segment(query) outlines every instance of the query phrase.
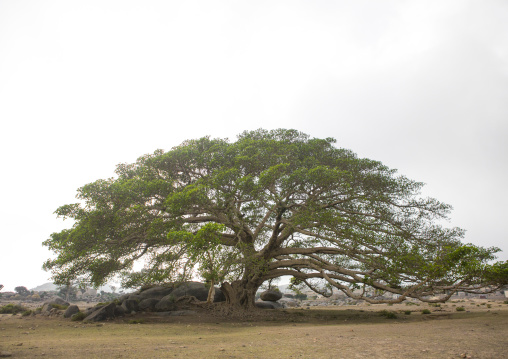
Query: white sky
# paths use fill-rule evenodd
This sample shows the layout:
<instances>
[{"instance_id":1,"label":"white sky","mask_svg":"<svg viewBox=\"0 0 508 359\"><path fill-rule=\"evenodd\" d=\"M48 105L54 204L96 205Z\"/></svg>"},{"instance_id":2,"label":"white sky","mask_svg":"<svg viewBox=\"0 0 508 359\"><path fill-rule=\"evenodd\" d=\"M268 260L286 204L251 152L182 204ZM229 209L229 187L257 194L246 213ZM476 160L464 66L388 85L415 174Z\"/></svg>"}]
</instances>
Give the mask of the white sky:
<instances>
[{"instance_id":1,"label":"white sky","mask_svg":"<svg viewBox=\"0 0 508 359\"><path fill-rule=\"evenodd\" d=\"M57 219L53 213L58 206L75 202L76 189L92 181L113 176L115 165L161 148L167 150L187 139L205 136L234 138L243 130L283 128L294 128L316 137L335 137L339 146L351 149L361 156L379 160L411 178L427 183L425 193L455 206L449 225L467 228L466 242L502 248L500 259L508 260L507 216L508 190L508 4L506 0L338 1L76 1L0 0L0 116L1 124L0 229L0 281L6 291L22 284L30 288L47 281L50 275L40 268L50 254L41 244L51 234L70 225Z\"/></svg>"}]
</instances>

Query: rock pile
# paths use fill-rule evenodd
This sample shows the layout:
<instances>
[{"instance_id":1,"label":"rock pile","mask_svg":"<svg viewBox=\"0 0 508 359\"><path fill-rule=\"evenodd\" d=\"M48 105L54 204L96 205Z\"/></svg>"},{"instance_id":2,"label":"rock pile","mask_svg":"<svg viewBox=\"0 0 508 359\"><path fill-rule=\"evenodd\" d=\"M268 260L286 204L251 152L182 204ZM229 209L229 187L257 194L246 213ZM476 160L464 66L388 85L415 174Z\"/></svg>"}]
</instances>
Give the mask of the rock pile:
<instances>
[{"instance_id":1,"label":"rock pile","mask_svg":"<svg viewBox=\"0 0 508 359\"><path fill-rule=\"evenodd\" d=\"M94 307L88 308L82 312L83 321L88 322L93 322L102 321L129 314L139 312L157 312L163 315L172 315L171 311L175 315L182 315L190 311L184 311L178 310L176 303L179 299L186 296L193 297L201 301L206 301L208 294L208 289L203 283L195 282L186 282L181 284L172 286L156 286L148 288L144 288L134 293L127 294L110 303L104 304L100 304ZM62 315L67 318L70 318L81 313L77 305L71 305L58 297L53 297L50 301L45 302L42 308L42 313L46 315ZM225 296L219 288L215 288L214 302L220 302L225 301Z\"/></svg>"}]
</instances>

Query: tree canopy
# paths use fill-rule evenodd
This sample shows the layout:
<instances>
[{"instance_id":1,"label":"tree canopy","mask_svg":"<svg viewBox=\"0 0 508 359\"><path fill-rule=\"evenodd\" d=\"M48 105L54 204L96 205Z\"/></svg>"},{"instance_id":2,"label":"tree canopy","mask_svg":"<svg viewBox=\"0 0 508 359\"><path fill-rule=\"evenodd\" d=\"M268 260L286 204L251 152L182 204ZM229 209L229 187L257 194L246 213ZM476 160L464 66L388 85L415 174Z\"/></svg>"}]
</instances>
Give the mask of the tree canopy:
<instances>
[{"instance_id":1,"label":"tree canopy","mask_svg":"<svg viewBox=\"0 0 508 359\"><path fill-rule=\"evenodd\" d=\"M401 301L409 297L429 301L447 299L458 290L473 291L492 289L507 283L507 262L490 264L499 249L463 244L464 229L446 228L438 223L449 216L451 207L432 198L421 198L420 191L424 184L408 179L377 161L359 157L349 150L335 147L333 138L317 139L295 130L269 130L244 131L234 142L207 137L186 141L167 152L159 150L139 158L134 164L118 164L115 178L97 180L78 189L79 203L65 205L55 210L58 216L75 220L71 228L51 235L43 244L56 253L56 257L45 262L44 268L52 271L56 282L65 283L78 276L97 286L115 274L122 274L124 285L133 287L144 284L182 281L198 275L214 283L220 283L229 303L249 307L253 305L255 292L263 282L282 276L292 276L294 285L304 285L321 294L330 295L334 289L352 297L373 302ZM139 271L132 271L133 264L142 258L145 267ZM389 299L379 295L386 292L397 294L398 299Z\"/></svg>"}]
</instances>

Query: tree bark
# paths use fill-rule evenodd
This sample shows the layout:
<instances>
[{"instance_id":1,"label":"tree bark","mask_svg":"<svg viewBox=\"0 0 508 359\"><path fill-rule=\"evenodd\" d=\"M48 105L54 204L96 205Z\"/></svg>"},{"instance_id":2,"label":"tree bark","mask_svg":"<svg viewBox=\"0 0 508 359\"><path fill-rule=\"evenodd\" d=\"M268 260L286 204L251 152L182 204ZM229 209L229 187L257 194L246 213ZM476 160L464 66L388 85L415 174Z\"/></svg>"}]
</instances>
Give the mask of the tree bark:
<instances>
[{"instance_id":1,"label":"tree bark","mask_svg":"<svg viewBox=\"0 0 508 359\"><path fill-rule=\"evenodd\" d=\"M231 283L225 282L222 284L221 289L224 294L226 298L226 303L232 306L239 307L246 310L255 309L255 298L256 292L259 287L259 285L250 281L244 280L238 280Z\"/></svg>"},{"instance_id":2,"label":"tree bark","mask_svg":"<svg viewBox=\"0 0 508 359\"><path fill-rule=\"evenodd\" d=\"M215 283L213 279L210 282L210 288L208 293L207 302L208 303L213 303L215 294Z\"/></svg>"}]
</instances>

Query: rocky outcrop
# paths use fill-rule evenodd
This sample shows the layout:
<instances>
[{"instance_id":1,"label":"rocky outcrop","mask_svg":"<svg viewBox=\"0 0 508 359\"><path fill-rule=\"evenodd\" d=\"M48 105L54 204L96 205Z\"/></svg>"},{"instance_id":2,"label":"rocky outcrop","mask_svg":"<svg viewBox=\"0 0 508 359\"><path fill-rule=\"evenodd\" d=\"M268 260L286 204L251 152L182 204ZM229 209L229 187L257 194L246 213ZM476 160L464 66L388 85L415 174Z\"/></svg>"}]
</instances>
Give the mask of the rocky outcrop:
<instances>
[{"instance_id":1,"label":"rocky outcrop","mask_svg":"<svg viewBox=\"0 0 508 359\"><path fill-rule=\"evenodd\" d=\"M126 313L130 313L139 311L139 308L138 301L133 299L126 299L122 302L121 306L125 311Z\"/></svg>"},{"instance_id":2,"label":"rocky outcrop","mask_svg":"<svg viewBox=\"0 0 508 359\"><path fill-rule=\"evenodd\" d=\"M168 295L173 291L173 287L171 286L166 287L160 286L156 286L137 293L141 300L149 298L163 299L162 298ZM136 299L131 296L128 298L132 299Z\"/></svg>"},{"instance_id":3,"label":"rocky outcrop","mask_svg":"<svg viewBox=\"0 0 508 359\"><path fill-rule=\"evenodd\" d=\"M87 322L93 322L102 321L116 317L115 316L115 310L117 306L114 302L104 306L102 306L95 310L82 321Z\"/></svg>"},{"instance_id":4,"label":"rocky outcrop","mask_svg":"<svg viewBox=\"0 0 508 359\"><path fill-rule=\"evenodd\" d=\"M138 305L140 311L155 311L156 304L160 301L159 299L155 298L149 298L141 300Z\"/></svg>"},{"instance_id":5,"label":"rocky outcrop","mask_svg":"<svg viewBox=\"0 0 508 359\"><path fill-rule=\"evenodd\" d=\"M67 308L70 304L61 298L57 296L54 296L48 300L43 303L42 309L42 313L48 313L53 309L63 309Z\"/></svg>"},{"instance_id":6,"label":"rocky outcrop","mask_svg":"<svg viewBox=\"0 0 508 359\"><path fill-rule=\"evenodd\" d=\"M176 308L175 299L174 295L170 294L161 299L155 306L155 311L159 312L163 312L175 310Z\"/></svg>"},{"instance_id":7,"label":"rocky outcrop","mask_svg":"<svg viewBox=\"0 0 508 359\"><path fill-rule=\"evenodd\" d=\"M184 297L189 297L193 301L193 297L199 301L206 301L208 294L208 289L203 283L195 282L185 282L178 285L170 286L154 286L141 290L134 294L128 294L118 298L115 302L105 305L99 305L95 307L88 308L82 312L86 315L84 321L90 322L106 320L137 312L174 313L165 315L175 316L176 315L189 315L190 311L183 311L180 309L187 309L186 305L178 304L180 299ZM225 297L221 290L216 287L215 290L214 301L217 302L225 301ZM74 305L65 316L70 317L80 310Z\"/></svg>"},{"instance_id":8,"label":"rocky outcrop","mask_svg":"<svg viewBox=\"0 0 508 359\"><path fill-rule=\"evenodd\" d=\"M185 296L193 296L197 299L201 301L206 301L208 296L209 291L203 283L195 282L185 282L176 287L171 294L172 294L175 299Z\"/></svg>"}]
</instances>

